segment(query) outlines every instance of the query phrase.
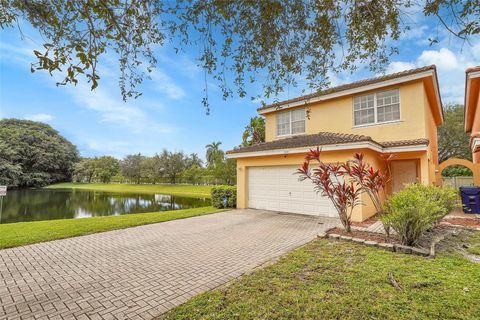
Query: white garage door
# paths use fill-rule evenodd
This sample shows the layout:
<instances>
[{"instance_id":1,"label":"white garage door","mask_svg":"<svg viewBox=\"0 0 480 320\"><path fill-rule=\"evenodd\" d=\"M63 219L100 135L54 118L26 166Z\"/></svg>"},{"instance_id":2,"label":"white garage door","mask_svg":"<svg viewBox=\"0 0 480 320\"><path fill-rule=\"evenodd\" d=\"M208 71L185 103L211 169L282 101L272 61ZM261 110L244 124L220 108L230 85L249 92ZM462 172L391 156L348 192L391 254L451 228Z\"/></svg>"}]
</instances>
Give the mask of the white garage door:
<instances>
[{"instance_id":1,"label":"white garage door","mask_svg":"<svg viewBox=\"0 0 480 320\"><path fill-rule=\"evenodd\" d=\"M293 166L271 166L267 167L252 167L248 168L248 208L288 212L303 214L337 217L336 211L330 199L314 192L312 181L298 181L299 176L295 174L297 167Z\"/></svg>"}]
</instances>

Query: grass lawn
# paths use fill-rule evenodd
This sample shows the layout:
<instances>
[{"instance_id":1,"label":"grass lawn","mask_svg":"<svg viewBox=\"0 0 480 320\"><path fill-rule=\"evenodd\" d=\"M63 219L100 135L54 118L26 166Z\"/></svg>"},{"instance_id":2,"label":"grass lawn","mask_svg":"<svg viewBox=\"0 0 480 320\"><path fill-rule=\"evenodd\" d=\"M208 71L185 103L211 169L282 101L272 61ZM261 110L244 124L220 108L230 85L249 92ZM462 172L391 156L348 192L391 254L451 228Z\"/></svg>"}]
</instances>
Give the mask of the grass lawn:
<instances>
[{"instance_id":1,"label":"grass lawn","mask_svg":"<svg viewBox=\"0 0 480 320\"><path fill-rule=\"evenodd\" d=\"M110 184L66 183L61 183L48 186L47 188L65 188L80 189L95 190L111 192L151 193L172 195L190 197L201 197L210 198L210 191L212 186L183 185L163 184Z\"/></svg>"},{"instance_id":2,"label":"grass lawn","mask_svg":"<svg viewBox=\"0 0 480 320\"><path fill-rule=\"evenodd\" d=\"M223 209L216 209L212 207L203 207L190 209L134 214L128 214L117 216L96 217L80 219L51 220L5 224L0 224L0 249L47 241L78 236L100 232L137 226L203 215L223 211Z\"/></svg>"},{"instance_id":3,"label":"grass lawn","mask_svg":"<svg viewBox=\"0 0 480 320\"><path fill-rule=\"evenodd\" d=\"M444 254L433 259L384 251L352 243L323 239L314 241L284 257L274 264L234 281L231 285L202 294L174 309L164 317L168 319L480 319L480 266L452 254ZM392 286L387 275L391 272L403 289L399 290Z\"/></svg>"}]
</instances>

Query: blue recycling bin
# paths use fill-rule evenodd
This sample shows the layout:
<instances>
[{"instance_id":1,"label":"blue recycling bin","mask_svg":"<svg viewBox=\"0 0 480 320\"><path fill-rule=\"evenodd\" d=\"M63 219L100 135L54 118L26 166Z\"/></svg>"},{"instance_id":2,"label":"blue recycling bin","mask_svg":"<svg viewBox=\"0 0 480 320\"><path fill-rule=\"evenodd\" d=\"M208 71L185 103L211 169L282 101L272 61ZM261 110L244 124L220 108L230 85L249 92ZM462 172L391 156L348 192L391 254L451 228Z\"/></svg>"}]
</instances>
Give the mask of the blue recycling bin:
<instances>
[{"instance_id":1,"label":"blue recycling bin","mask_svg":"<svg viewBox=\"0 0 480 320\"><path fill-rule=\"evenodd\" d=\"M462 200L463 212L466 213L476 214L480 214L480 187L460 187L460 192Z\"/></svg>"}]
</instances>

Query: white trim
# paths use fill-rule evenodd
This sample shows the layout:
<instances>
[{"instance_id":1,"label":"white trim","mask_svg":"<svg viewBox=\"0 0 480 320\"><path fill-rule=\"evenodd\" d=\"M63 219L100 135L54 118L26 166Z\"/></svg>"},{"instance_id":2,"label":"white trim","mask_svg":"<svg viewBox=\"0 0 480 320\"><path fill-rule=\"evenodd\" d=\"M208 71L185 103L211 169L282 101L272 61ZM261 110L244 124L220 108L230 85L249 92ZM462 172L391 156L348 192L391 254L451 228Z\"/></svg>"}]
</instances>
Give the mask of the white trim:
<instances>
[{"instance_id":1,"label":"white trim","mask_svg":"<svg viewBox=\"0 0 480 320\"><path fill-rule=\"evenodd\" d=\"M476 72L467 73L466 78L466 83L465 102L465 120L468 118L466 117L468 114L469 109L468 98L470 94L470 88L469 84L470 80L471 79L480 77L480 71L474 71ZM467 132L469 131L467 128L467 121L466 121L465 121L464 126L465 131Z\"/></svg>"},{"instance_id":2,"label":"white trim","mask_svg":"<svg viewBox=\"0 0 480 320\"><path fill-rule=\"evenodd\" d=\"M394 120L377 123L364 124L360 125L356 125L352 126L353 129L357 128L361 128L375 126L387 125L392 124L404 122L404 121L400 119L398 120Z\"/></svg>"},{"instance_id":3,"label":"white trim","mask_svg":"<svg viewBox=\"0 0 480 320\"><path fill-rule=\"evenodd\" d=\"M428 150L428 146L426 145L417 145L413 146L401 146L389 147L383 148L383 153L400 152L407 152L422 151L426 151Z\"/></svg>"},{"instance_id":4,"label":"white trim","mask_svg":"<svg viewBox=\"0 0 480 320\"><path fill-rule=\"evenodd\" d=\"M350 143L336 144L321 146L321 151L332 151L356 149L370 149L380 153L402 152L421 151L426 151L429 147L426 145L404 146L386 147L388 148L382 147L376 143L367 141L363 142L354 142ZM308 147L289 148L269 150L261 151L247 152L235 153L227 154L227 158L235 159L236 158L255 157L259 156L282 155L301 153L307 153L310 149L314 149L318 146L312 146Z\"/></svg>"},{"instance_id":5,"label":"white trim","mask_svg":"<svg viewBox=\"0 0 480 320\"><path fill-rule=\"evenodd\" d=\"M433 85L435 90L435 94L440 115L442 124L444 121L444 119L443 108L440 97L440 91L438 85L438 80L436 72L433 72L432 70L432 75L434 78ZM427 98L428 100L428 97Z\"/></svg>"},{"instance_id":6,"label":"white trim","mask_svg":"<svg viewBox=\"0 0 480 320\"><path fill-rule=\"evenodd\" d=\"M398 122L402 122L401 99L400 88L392 88L394 89L381 90L374 92L366 94L352 96L352 124L353 122L352 128L358 128L378 125L387 124ZM393 91L398 90L398 97L399 115L399 119L385 121L379 122L378 119L378 111L377 98L377 94L389 91ZM374 122L356 125L355 122L355 112L360 110L355 110L355 97L363 97L373 95L374 97L374 107L373 105L374 113Z\"/></svg>"},{"instance_id":7,"label":"white trim","mask_svg":"<svg viewBox=\"0 0 480 320\"><path fill-rule=\"evenodd\" d=\"M282 110L304 105L307 103L313 103L317 102L331 99L377 89L382 88L388 86L399 84L409 81L416 80L427 77L431 76L435 76L435 72L432 70L428 70L423 72L414 74L407 76L396 78L354 88L341 91L312 98L285 104L281 104L278 106L274 106L264 109L257 110L260 115L268 113L282 109ZM434 85L437 95L437 99L439 107L441 108L441 106L438 95L439 93L436 80L434 81Z\"/></svg>"},{"instance_id":8,"label":"white trim","mask_svg":"<svg viewBox=\"0 0 480 320\"><path fill-rule=\"evenodd\" d=\"M472 72L468 73L468 77L471 78L476 78L480 77L480 71L474 71L476 72Z\"/></svg>"},{"instance_id":9,"label":"white trim","mask_svg":"<svg viewBox=\"0 0 480 320\"><path fill-rule=\"evenodd\" d=\"M282 138L290 137L298 135L302 135L306 134L307 130L307 112L305 108L298 108L300 109L293 110L289 110L283 111L276 113L275 118L275 129L276 137L281 139ZM294 133L292 133L292 112L297 111L299 110L303 110L304 112L304 120L303 118L304 124L304 132ZM278 132L278 119L279 115L287 113L290 114L289 115L289 129L290 133L289 134L285 134L279 135ZM294 122L298 122L302 120L298 120Z\"/></svg>"},{"instance_id":10,"label":"white trim","mask_svg":"<svg viewBox=\"0 0 480 320\"><path fill-rule=\"evenodd\" d=\"M472 139L472 152L476 152L474 151L478 148L480 148L480 138L476 137Z\"/></svg>"}]
</instances>

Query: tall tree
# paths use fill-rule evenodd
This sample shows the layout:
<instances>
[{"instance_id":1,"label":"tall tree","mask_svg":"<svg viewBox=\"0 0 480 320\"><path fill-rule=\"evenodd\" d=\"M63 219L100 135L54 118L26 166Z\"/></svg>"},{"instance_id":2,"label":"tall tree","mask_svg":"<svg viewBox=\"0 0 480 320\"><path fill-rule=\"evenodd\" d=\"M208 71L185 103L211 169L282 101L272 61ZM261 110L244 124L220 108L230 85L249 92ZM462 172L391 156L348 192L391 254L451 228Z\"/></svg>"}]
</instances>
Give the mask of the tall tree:
<instances>
[{"instance_id":1,"label":"tall tree","mask_svg":"<svg viewBox=\"0 0 480 320\"><path fill-rule=\"evenodd\" d=\"M127 155L120 163L121 172L123 176L133 181L138 184L141 182L142 174L142 164L144 160L144 156L139 153L137 154Z\"/></svg>"},{"instance_id":2,"label":"tall tree","mask_svg":"<svg viewBox=\"0 0 480 320\"><path fill-rule=\"evenodd\" d=\"M262 98L278 94L295 85L298 76L308 80L311 90L321 90L327 85L329 71L355 70L359 62L367 65L373 70L381 70L393 55L399 51L395 41L412 28L412 20L409 16L409 10L414 4L425 16L467 44L470 37L480 34L480 2L476 0L455 1L447 0L430 0L419 3L409 0L352 0L326 1L310 0L220 1L212 0L144 1L122 0L84 1L73 0L43 1L4 0L0 4L0 24L2 28L15 27L22 21L28 21L40 34L44 44L33 52L36 58L31 71L40 70L61 74L60 84L76 84L81 76L91 83L92 90L97 87L101 76L98 66L103 54L117 52L120 75L120 90L124 99L140 95L136 88L158 63L154 48L172 42L178 52L189 46L198 48L199 66L217 82L225 99L236 93L240 97L247 96L246 84L262 78L263 91ZM204 104L208 107L208 88L205 84ZM434 36L429 41L433 44L439 40Z\"/></svg>"},{"instance_id":3,"label":"tall tree","mask_svg":"<svg viewBox=\"0 0 480 320\"><path fill-rule=\"evenodd\" d=\"M38 187L57 182L66 181L70 181L74 165L79 159L78 151L73 144L63 137L49 125L43 123L25 120L11 119L1 119L0 124L0 183L11 186Z\"/></svg>"},{"instance_id":4,"label":"tall tree","mask_svg":"<svg viewBox=\"0 0 480 320\"><path fill-rule=\"evenodd\" d=\"M119 174L120 170L120 166L119 162L116 158L109 156L104 156L97 158L95 158L94 163L94 173L96 178L103 183L109 183L115 175Z\"/></svg>"},{"instance_id":5,"label":"tall tree","mask_svg":"<svg viewBox=\"0 0 480 320\"><path fill-rule=\"evenodd\" d=\"M165 150L162 153L162 160L164 171L165 176L168 177L169 181L174 184L177 182L177 178L181 172L185 170L187 161L186 157L183 152L169 152Z\"/></svg>"},{"instance_id":6,"label":"tall tree","mask_svg":"<svg viewBox=\"0 0 480 320\"><path fill-rule=\"evenodd\" d=\"M251 118L249 124L245 128L242 138L242 146L249 146L263 142L265 142L265 119L260 116L256 116Z\"/></svg>"},{"instance_id":7,"label":"tall tree","mask_svg":"<svg viewBox=\"0 0 480 320\"><path fill-rule=\"evenodd\" d=\"M79 162L75 164L73 172L73 180L77 182L91 183L95 175L95 162L94 164L95 159L93 158L82 158Z\"/></svg>"},{"instance_id":8,"label":"tall tree","mask_svg":"<svg viewBox=\"0 0 480 320\"><path fill-rule=\"evenodd\" d=\"M464 109L463 105L457 105L449 105L444 108L444 124L438 128L439 161L442 162L453 157L471 160L472 156L471 150L469 146L469 135L465 132L464 125Z\"/></svg>"},{"instance_id":9,"label":"tall tree","mask_svg":"<svg viewBox=\"0 0 480 320\"><path fill-rule=\"evenodd\" d=\"M187 167L191 167L194 166L198 167L202 167L203 163L203 162L199 157L197 153L192 153L188 156L187 161Z\"/></svg>"},{"instance_id":10,"label":"tall tree","mask_svg":"<svg viewBox=\"0 0 480 320\"><path fill-rule=\"evenodd\" d=\"M221 142L220 141L218 142L213 142L205 146L206 150L206 158L208 166L215 166L216 162L223 161L224 155L224 151L220 149Z\"/></svg>"},{"instance_id":11,"label":"tall tree","mask_svg":"<svg viewBox=\"0 0 480 320\"><path fill-rule=\"evenodd\" d=\"M209 168L214 179L216 184L221 184L234 185L236 182L236 160L232 159L226 159L223 161L217 162L215 166Z\"/></svg>"}]
</instances>

